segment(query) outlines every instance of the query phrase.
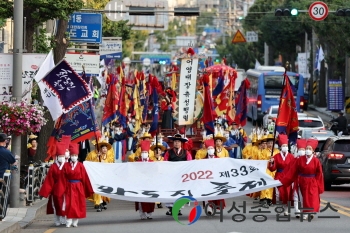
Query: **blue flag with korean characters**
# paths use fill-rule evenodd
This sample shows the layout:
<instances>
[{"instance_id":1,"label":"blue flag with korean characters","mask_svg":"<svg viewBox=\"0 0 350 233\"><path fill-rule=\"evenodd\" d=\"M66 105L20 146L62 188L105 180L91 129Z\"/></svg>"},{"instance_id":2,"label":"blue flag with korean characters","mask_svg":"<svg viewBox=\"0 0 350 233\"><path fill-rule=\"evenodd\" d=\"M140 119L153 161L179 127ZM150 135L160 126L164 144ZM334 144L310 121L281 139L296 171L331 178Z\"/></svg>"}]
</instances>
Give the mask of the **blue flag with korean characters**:
<instances>
[{"instance_id":1,"label":"blue flag with korean characters","mask_svg":"<svg viewBox=\"0 0 350 233\"><path fill-rule=\"evenodd\" d=\"M88 85L74 70L65 60L63 60L57 64L42 80L49 88L58 98L61 106L63 110L63 113L67 113L76 106L92 98L92 93Z\"/></svg>"}]
</instances>

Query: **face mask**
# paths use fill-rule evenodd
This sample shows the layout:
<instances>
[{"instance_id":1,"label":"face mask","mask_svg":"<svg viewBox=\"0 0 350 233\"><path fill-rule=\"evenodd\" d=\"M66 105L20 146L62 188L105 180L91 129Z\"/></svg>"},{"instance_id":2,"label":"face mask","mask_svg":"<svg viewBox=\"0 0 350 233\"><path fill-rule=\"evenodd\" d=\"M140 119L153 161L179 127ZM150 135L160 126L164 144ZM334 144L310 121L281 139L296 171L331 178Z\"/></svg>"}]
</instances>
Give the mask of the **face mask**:
<instances>
[{"instance_id":1,"label":"face mask","mask_svg":"<svg viewBox=\"0 0 350 233\"><path fill-rule=\"evenodd\" d=\"M71 158L72 162L76 162L78 160L78 156L72 156Z\"/></svg>"},{"instance_id":2,"label":"face mask","mask_svg":"<svg viewBox=\"0 0 350 233\"><path fill-rule=\"evenodd\" d=\"M141 153L141 157L144 159L147 159L148 157L148 153Z\"/></svg>"},{"instance_id":3,"label":"face mask","mask_svg":"<svg viewBox=\"0 0 350 233\"><path fill-rule=\"evenodd\" d=\"M57 161L58 159L58 162L63 163L65 161L65 157L58 157Z\"/></svg>"},{"instance_id":4,"label":"face mask","mask_svg":"<svg viewBox=\"0 0 350 233\"><path fill-rule=\"evenodd\" d=\"M209 155L214 155L215 151L215 149L209 149L208 152Z\"/></svg>"},{"instance_id":5,"label":"face mask","mask_svg":"<svg viewBox=\"0 0 350 233\"><path fill-rule=\"evenodd\" d=\"M305 154L309 156L312 155L312 150L305 150Z\"/></svg>"},{"instance_id":6,"label":"face mask","mask_svg":"<svg viewBox=\"0 0 350 233\"><path fill-rule=\"evenodd\" d=\"M305 150L299 150L298 153L299 156L304 156L305 154Z\"/></svg>"},{"instance_id":7,"label":"face mask","mask_svg":"<svg viewBox=\"0 0 350 233\"><path fill-rule=\"evenodd\" d=\"M69 158L70 157L70 153L69 152L65 152L65 158Z\"/></svg>"},{"instance_id":8,"label":"face mask","mask_svg":"<svg viewBox=\"0 0 350 233\"><path fill-rule=\"evenodd\" d=\"M282 152L286 153L287 151L288 153L288 147L284 146L281 148Z\"/></svg>"},{"instance_id":9,"label":"face mask","mask_svg":"<svg viewBox=\"0 0 350 233\"><path fill-rule=\"evenodd\" d=\"M229 134L225 134L225 137L228 138L229 138Z\"/></svg>"}]
</instances>

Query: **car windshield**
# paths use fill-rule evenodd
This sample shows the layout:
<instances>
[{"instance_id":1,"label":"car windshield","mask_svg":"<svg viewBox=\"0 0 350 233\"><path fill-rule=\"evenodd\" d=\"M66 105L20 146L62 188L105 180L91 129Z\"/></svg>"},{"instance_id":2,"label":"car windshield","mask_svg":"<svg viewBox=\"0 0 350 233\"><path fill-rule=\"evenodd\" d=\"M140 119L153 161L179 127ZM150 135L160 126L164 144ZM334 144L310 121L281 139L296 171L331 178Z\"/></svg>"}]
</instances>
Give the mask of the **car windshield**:
<instances>
[{"instance_id":1,"label":"car windshield","mask_svg":"<svg viewBox=\"0 0 350 233\"><path fill-rule=\"evenodd\" d=\"M297 121L299 122L299 127L310 128L319 127L323 127L323 125L321 121L316 120L312 120L304 119L306 120L301 120Z\"/></svg>"},{"instance_id":2,"label":"car windshield","mask_svg":"<svg viewBox=\"0 0 350 233\"><path fill-rule=\"evenodd\" d=\"M330 131L318 131L306 130L304 134L304 138L309 138L313 136L317 138L318 137L327 137L334 136L334 132Z\"/></svg>"},{"instance_id":3,"label":"car windshield","mask_svg":"<svg viewBox=\"0 0 350 233\"><path fill-rule=\"evenodd\" d=\"M278 108L272 108L271 113L272 114L278 114Z\"/></svg>"},{"instance_id":4,"label":"car windshield","mask_svg":"<svg viewBox=\"0 0 350 233\"><path fill-rule=\"evenodd\" d=\"M350 140L337 140L334 145L334 146L333 150L336 151L345 152L349 152L350 150Z\"/></svg>"}]
</instances>

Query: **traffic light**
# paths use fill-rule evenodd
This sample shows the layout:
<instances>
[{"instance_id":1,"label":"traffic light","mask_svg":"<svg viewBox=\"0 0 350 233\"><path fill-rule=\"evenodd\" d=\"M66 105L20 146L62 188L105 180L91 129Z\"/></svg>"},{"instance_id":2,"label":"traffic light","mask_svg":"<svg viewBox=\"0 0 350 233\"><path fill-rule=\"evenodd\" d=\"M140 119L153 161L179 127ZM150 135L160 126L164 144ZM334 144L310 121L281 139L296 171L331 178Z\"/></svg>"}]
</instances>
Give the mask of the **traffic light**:
<instances>
[{"instance_id":1,"label":"traffic light","mask_svg":"<svg viewBox=\"0 0 350 233\"><path fill-rule=\"evenodd\" d=\"M297 16L298 14L298 10L295 8L290 9L288 8L283 8L285 9L277 8L279 9L275 9L275 16Z\"/></svg>"},{"instance_id":2,"label":"traffic light","mask_svg":"<svg viewBox=\"0 0 350 233\"><path fill-rule=\"evenodd\" d=\"M336 16L350 16L350 9L338 9L336 12Z\"/></svg>"},{"instance_id":3,"label":"traffic light","mask_svg":"<svg viewBox=\"0 0 350 233\"><path fill-rule=\"evenodd\" d=\"M159 60L159 64L161 65L165 65L166 63L166 61L164 60Z\"/></svg>"}]
</instances>

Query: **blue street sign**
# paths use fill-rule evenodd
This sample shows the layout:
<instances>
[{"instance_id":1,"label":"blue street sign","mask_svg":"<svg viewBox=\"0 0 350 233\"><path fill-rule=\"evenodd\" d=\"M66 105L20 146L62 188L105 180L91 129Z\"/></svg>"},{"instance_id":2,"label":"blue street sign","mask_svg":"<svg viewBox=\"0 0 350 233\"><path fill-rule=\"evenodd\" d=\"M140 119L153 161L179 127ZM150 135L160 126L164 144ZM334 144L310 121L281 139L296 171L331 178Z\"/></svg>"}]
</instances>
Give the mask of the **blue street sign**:
<instances>
[{"instance_id":1,"label":"blue street sign","mask_svg":"<svg viewBox=\"0 0 350 233\"><path fill-rule=\"evenodd\" d=\"M332 111L336 111L343 110L344 108L344 96L342 84L342 81L334 80L329 80L328 83L328 110Z\"/></svg>"},{"instance_id":2,"label":"blue street sign","mask_svg":"<svg viewBox=\"0 0 350 233\"><path fill-rule=\"evenodd\" d=\"M67 32L69 33L70 41L78 43L102 43L102 14L90 13L74 13L69 17Z\"/></svg>"},{"instance_id":3,"label":"blue street sign","mask_svg":"<svg viewBox=\"0 0 350 233\"><path fill-rule=\"evenodd\" d=\"M122 52L118 52L109 54L101 55L100 56L101 61L103 59L121 59L122 57Z\"/></svg>"}]
</instances>

